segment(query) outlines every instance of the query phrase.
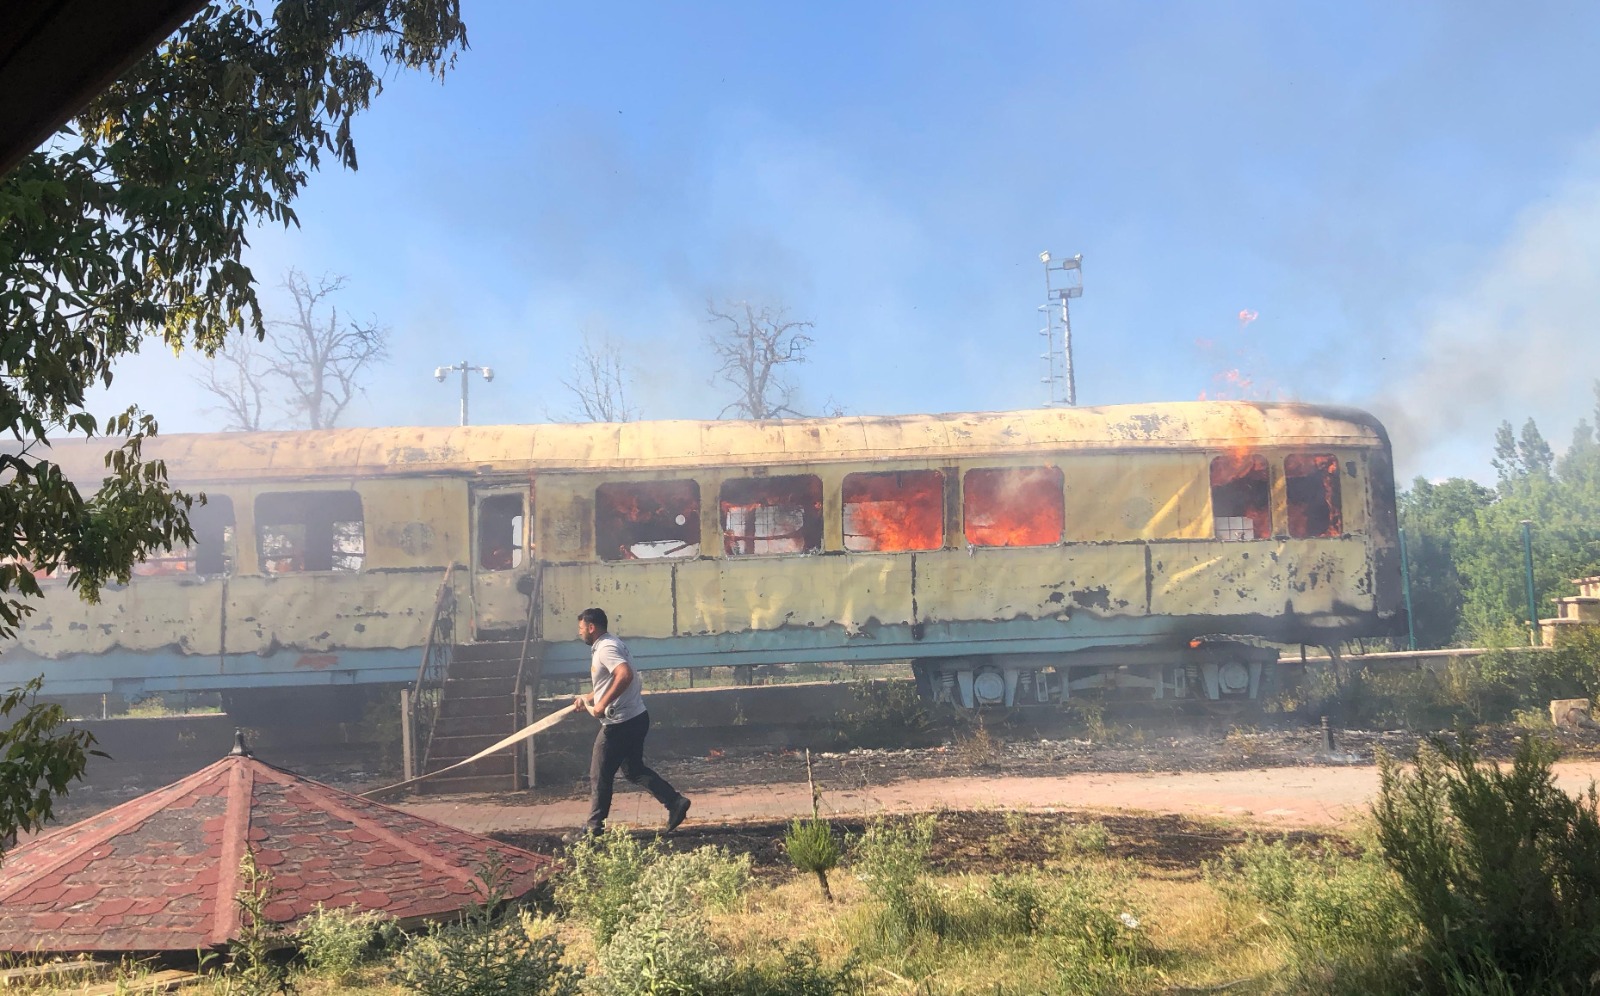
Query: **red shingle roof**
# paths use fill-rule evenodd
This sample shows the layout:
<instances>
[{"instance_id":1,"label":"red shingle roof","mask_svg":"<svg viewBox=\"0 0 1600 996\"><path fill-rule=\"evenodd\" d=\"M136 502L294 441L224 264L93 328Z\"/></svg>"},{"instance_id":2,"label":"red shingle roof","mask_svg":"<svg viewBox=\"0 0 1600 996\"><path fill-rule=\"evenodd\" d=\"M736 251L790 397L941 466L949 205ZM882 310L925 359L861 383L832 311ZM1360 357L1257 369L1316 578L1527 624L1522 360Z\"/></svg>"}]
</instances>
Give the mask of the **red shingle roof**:
<instances>
[{"instance_id":1,"label":"red shingle roof","mask_svg":"<svg viewBox=\"0 0 1600 996\"><path fill-rule=\"evenodd\" d=\"M401 919L449 915L482 894L477 872L491 850L501 855L511 896L523 896L552 873L553 859L447 826L303 778L243 754L234 754L184 779L81 822L30 841L6 855L0 869L0 951L191 951L223 945L239 933L239 865L248 846L278 892L265 914L284 924L308 914L314 905L379 910Z\"/></svg>"}]
</instances>

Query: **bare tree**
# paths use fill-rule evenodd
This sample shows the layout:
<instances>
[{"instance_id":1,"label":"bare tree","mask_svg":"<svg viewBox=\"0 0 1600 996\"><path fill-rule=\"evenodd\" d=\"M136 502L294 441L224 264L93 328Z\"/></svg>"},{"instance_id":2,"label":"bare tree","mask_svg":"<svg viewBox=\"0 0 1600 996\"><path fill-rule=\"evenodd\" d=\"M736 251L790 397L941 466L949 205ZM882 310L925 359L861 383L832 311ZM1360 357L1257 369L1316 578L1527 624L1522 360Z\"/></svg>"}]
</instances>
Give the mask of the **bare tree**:
<instances>
[{"instance_id":1,"label":"bare tree","mask_svg":"<svg viewBox=\"0 0 1600 996\"><path fill-rule=\"evenodd\" d=\"M737 396L718 415L724 418L731 412L756 420L801 415L794 407L795 388L784 377L783 366L805 362L805 353L814 340L808 333L815 325L808 321L788 320L784 309L763 305L758 308L747 302L729 303L720 308L708 301L708 320L714 327L706 339L720 362L711 384L722 382L733 388Z\"/></svg>"},{"instance_id":2,"label":"bare tree","mask_svg":"<svg viewBox=\"0 0 1600 996\"><path fill-rule=\"evenodd\" d=\"M372 323L363 324L344 319L329 299L346 285L344 277L324 275L314 283L299 271L290 269L281 284L292 298L294 317L266 322L268 330L258 346L247 339L236 349L226 349L212 359L204 376L195 381L222 403L212 410L227 417L226 429L258 430L263 427L264 397L274 398L292 426L314 429L332 428L359 390L363 372L387 356L387 330Z\"/></svg>"},{"instance_id":3,"label":"bare tree","mask_svg":"<svg viewBox=\"0 0 1600 996\"><path fill-rule=\"evenodd\" d=\"M354 397L362 370L387 356L387 330L374 324L362 325L352 321L342 325L337 308L328 303L324 316L318 313L327 298L345 286L344 277L323 275L315 286L300 272L290 269L282 285L292 296L296 314L291 320L271 322L273 348L266 365L267 371L287 384L284 407L291 420L312 429L331 428Z\"/></svg>"},{"instance_id":4,"label":"bare tree","mask_svg":"<svg viewBox=\"0 0 1600 996\"><path fill-rule=\"evenodd\" d=\"M220 404L207 410L224 418L223 431L260 431L263 427L265 381L260 343L246 334L216 353L206 365L204 374L194 378L195 382L219 400Z\"/></svg>"},{"instance_id":5,"label":"bare tree","mask_svg":"<svg viewBox=\"0 0 1600 996\"><path fill-rule=\"evenodd\" d=\"M639 410L628 402L628 374L619 346L606 335L595 337L585 330L582 343L575 359L571 377L562 379L562 383L573 395L575 401L574 418L592 422L628 422L638 418Z\"/></svg>"}]
</instances>

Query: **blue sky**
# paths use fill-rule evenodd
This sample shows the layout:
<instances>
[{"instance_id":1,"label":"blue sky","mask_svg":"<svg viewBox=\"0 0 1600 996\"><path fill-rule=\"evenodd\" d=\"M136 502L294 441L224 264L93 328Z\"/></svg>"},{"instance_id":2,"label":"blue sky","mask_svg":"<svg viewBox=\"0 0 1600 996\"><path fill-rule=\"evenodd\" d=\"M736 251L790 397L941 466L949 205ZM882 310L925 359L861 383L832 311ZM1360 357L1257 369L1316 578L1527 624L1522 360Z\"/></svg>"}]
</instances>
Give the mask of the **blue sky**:
<instances>
[{"instance_id":1,"label":"blue sky","mask_svg":"<svg viewBox=\"0 0 1600 996\"><path fill-rule=\"evenodd\" d=\"M258 232L249 257L272 308L285 267L346 275L343 308L392 328L392 356L348 414L348 424L448 424L456 420L455 386L434 383L432 368L462 358L496 367L495 383L474 385L474 422L536 422L570 407L560 381L584 330L623 342L646 417L715 417L726 399L709 385L705 300L769 301L817 324L810 362L797 371L802 407L832 398L857 414L1004 409L1039 404L1039 250L1084 254L1084 295L1073 310L1081 404L1191 400L1239 367L1263 396L1357 404L1378 412L1394 431L1401 474L1485 476L1494 423L1534 416L1559 448L1593 404L1590 385L1600 373L1592 316L1600 312L1600 10L1594 4L900 3L538 5L465 1L471 47L444 83L398 76L355 128L362 169L317 175L298 205L301 228ZM124 369L112 399L145 401L169 432L212 427L207 400L169 375L194 363L149 354Z\"/></svg>"}]
</instances>

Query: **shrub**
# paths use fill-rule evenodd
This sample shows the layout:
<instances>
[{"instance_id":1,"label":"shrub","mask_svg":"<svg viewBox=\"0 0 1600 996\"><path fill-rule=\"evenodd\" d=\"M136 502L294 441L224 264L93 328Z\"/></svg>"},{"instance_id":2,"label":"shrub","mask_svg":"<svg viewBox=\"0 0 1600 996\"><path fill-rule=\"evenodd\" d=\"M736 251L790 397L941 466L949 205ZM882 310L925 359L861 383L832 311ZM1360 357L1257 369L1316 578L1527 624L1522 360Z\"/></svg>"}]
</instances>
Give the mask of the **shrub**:
<instances>
[{"instance_id":1,"label":"shrub","mask_svg":"<svg viewBox=\"0 0 1600 996\"><path fill-rule=\"evenodd\" d=\"M391 970L391 981L421 996L491 996L508 992L538 996L577 996L582 974L563 963L565 948L553 933L551 923L514 908L505 892L506 872L498 853L490 850L488 859L477 873L483 882L482 901L469 903L457 921L433 924L426 934L412 939L397 957Z\"/></svg>"},{"instance_id":2,"label":"shrub","mask_svg":"<svg viewBox=\"0 0 1600 996\"><path fill-rule=\"evenodd\" d=\"M582 974L563 963L564 947L549 929L549 924L523 912L512 914L491 905L472 905L460 921L434 925L425 935L415 938L398 956L391 973L392 982L420 996L498 996L509 993L531 996L578 996Z\"/></svg>"},{"instance_id":3,"label":"shrub","mask_svg":"<svg viewBox=\"0 0 1600 996\"><path fill-rule=\"evenodd\" d=\"M568 871L557 884L556 900L569 914L590 924L595 933L597 944L604 945L620 924L632 915L640 881L648 864L660 855L659 842L642 845L628 833L612 830L579 842L568 853Z\"/></svg>"},{"instance_id":4,"label":"shrub","mask_svg":"<svg viewBox=\"0 0 1600 996\"><path fill-rule=\"evenodd\" d=\"M706 846L684 854L667 854L657 840L644 845L625 832L609 831L581 842L570 850L568 871L557 886L556 899L572 915L592 925L598 946L606 945L622 925L631 921L647 909L645 895L680 915L698 915L702 907L729 908L741 898L750 881L750 856L734 856L722 848Z\"/></svg>"},{"instance_id":5,"label":"shrub","mask_svg":"<svg viewBox=\"0 0 1600 996\"><path fill-rule=\"evenodd\" d=\"M1407 904L1422 928L1422 953L1431 969L1430 988L1448 991L1456 979L1498 980L1520 992L1588 992L1600 954L1600 800L1592 783L1585 795L1575 798L1555 786L1552 769L1556 748L1536 737L1523 737L1509 769L1480 763L1465 736L1456 747L1440 742L1419 752L1414 770L1408 773L1386 756L1380 757L1381 789L1374 810L1383 857L1398 874Z\"/></svg>"},{"instance_id":6,"label":"shrub","mask_svg":"<svg viewBox=\"0 0 1600 996\"><path fill-rule=\"evenodd\" d=\"M337 982L347 983L384 927L393 922L384 914L376 911L358 912L348 909L326 909L318 902L311 914L301 921L297 933L297 940L306 963L314 971L327 974Z\"/></svg>"},{"instance_id":7,"label":"shrub","mask_svg":"<svg viewBox=\"0 0 1600 996\"><path fill-rule=\"evenodd\" d=\"M784 843L786 852L798 871L814 873L818 879L823 897L830 903L833 899L826 874L837 866L842 856L840 845L828 821L815 817L809 820L794 819L786 835Z\"/></svg>"},{"instance_id":8,"label":"shrub","mask_svg":"<svg viewBox=\"0 0 1600 996\"><path fill-rule=\"evenodd\" d=\"M596 996L698 996L720 990L731 973L731 965L708 937L702 917L678 914L650 902L664 897L648 893L642 897L642 911L623 925L598 952L599 975L589 981Z\"/></svg>"}]
</instances>

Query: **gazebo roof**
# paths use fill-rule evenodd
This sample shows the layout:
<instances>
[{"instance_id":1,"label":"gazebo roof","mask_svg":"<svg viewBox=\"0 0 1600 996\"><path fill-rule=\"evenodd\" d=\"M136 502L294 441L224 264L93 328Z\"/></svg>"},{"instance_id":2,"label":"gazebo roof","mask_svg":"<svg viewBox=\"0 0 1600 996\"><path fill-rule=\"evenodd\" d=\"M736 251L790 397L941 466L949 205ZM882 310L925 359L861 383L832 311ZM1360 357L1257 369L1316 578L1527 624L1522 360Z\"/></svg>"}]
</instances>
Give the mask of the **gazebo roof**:
<instances>
[{"instance_id":1,"label":"gazebo roof","mask_svg":"<svg viewBox=\"0 0 1600 996\"><path fill-rule=\"evenodd\" d=\"M382 911L404 922L449 915L483 894L479 870L492 851L499 854L506 877L503 887L511 896L523 896L551 874L552 859L401 811L305 778L250 757L240 742L229 756L175 783L17 847L0 863L0 951L27 952L191 951L223 945L240 933L240 863L248 847L259 867L269 872L275 895L264 913L278 923L290 923L310 913L315 905Z\"/></svg>"}]
</instances>

